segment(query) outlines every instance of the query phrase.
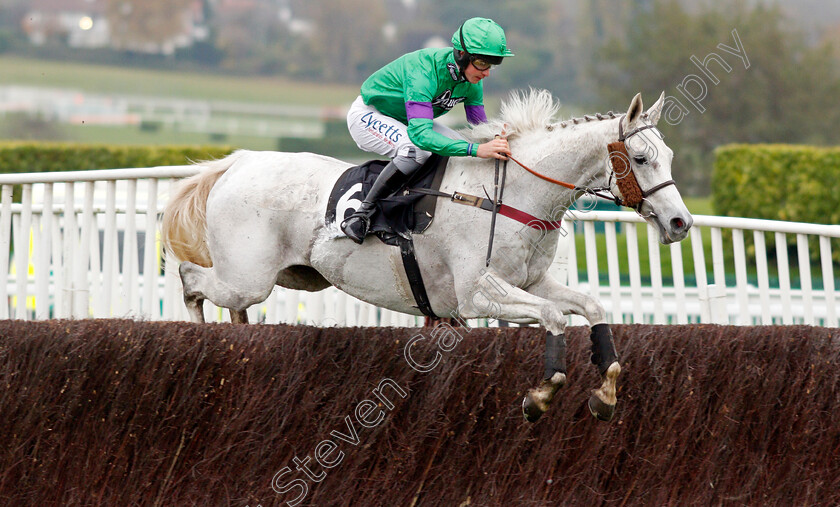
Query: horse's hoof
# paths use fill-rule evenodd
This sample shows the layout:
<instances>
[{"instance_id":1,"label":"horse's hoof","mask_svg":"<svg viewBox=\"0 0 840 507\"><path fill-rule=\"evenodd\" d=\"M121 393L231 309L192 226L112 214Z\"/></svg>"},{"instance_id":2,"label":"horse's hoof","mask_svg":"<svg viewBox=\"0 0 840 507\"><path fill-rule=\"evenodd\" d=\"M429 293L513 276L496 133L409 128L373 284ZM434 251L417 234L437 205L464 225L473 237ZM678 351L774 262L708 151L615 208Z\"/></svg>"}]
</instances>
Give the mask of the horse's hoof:
<instances>
[{"instance_id":1,"label":"horse's hoof","mask_svg":"<svg viewBox=\"0 0 840 507\"><path fill-rule=\"evenodd\" d=\"M522 409L523 415L526 421L531 423L535 422L547 411L552 400L558 389L566 384L566 377L564 373L560 372L556 372L550 380L543 380L538 388L529 389L522 402Z\"/></svg>"},{"instance_id":2,"label":"horse's hoof","mask_svg":"<svg viewBox=\"0 0 840 507\"><path fill-rule=\"evenodd\" d=\"M536 422L545 412L545 410L541 409L531 395L530 391L523 399L522 406L522 410L524 418L527 422L532 423Z\"/></svg>"},{"instance_id":3,"label":"horse's hoof","mask_svg":"<svg viewBox=\"0 0 840 507\"><path fill-rule=\"evenodd\" d=\"M604 421L610 421L614 415L616 402L616 387L617 379L620 374L621 370L620 364L615 360L604 373L602 386L593 392L589 399L588 406L592 415L599 420Z\"/></svg>"},{"instance_id":4,"label":"horse's hoof","mask_svg":"<svg viewBox=\"0 0 840 507\"><path fill-rule=\"evenodd\" d=\"M615 405L609 405L593 394L589 399L588 406L591 413L595 418L601 421L609 422L613 417L615 410Z\"/></svg>"}]
</instances>

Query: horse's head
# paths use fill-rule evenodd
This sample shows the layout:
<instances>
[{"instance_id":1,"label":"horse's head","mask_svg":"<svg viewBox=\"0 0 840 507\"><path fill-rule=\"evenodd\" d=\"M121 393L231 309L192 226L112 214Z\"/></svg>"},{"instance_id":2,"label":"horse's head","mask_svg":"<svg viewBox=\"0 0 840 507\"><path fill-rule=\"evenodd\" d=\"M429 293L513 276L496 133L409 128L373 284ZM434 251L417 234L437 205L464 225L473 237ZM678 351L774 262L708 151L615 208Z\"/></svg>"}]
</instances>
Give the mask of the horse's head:
<instances>
[{"instance_id":1,"label":"horse's head","mask_svg":"<svg viewBox=\"0 0 840 507\"><path fill-rule=\"evenodd\" d=\"M619 120L619 143L611 143L609 166L613 174L611 181L611 191L658 229L661 243L668 244L684 239L693 223L693 219L683 201L671 175L673 152L665 143L662 135L656 128L664 103L664 91L657 102L644 113L641 94L637 94L632 101L626 115Z\"/></svg>"}]
</instances>

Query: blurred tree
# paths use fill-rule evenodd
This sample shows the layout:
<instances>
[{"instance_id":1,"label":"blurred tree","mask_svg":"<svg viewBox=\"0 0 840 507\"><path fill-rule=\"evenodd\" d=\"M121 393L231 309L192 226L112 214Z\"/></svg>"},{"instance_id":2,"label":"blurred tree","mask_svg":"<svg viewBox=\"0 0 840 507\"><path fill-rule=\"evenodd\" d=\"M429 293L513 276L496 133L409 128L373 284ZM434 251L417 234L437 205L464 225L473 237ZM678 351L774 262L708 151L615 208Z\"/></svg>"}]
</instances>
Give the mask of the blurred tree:
<instances>
[{"instance_id":1,"label":"blurred tree","mask_svg":"<svg viewBox=\"0 0 840 507\"><path fill-rule=\"evenodd\" d=\"M619 109L625 108L635 92L643 92L648 105L664 90L669 99L672 129L664 120L659 124L675 151L674 176L680 184L694 194L708 194L713 147L732 142L784 142L837 143L840 135L832 126L837 117L836 108L826 107L835 101L840 87L837 62L827 48L808 47L802 35L794 30L779 7L749 6L735 0L690 12L678 0L655 0L650 10L636 10L624 37L612 37L600 46L588 71L598 94ZM737 56L739 43L744 54Z\"/></svg>"},{"instance_id":2,"label":"blurred tree","mask_svg":"<svg viewBox=\"0 0 840 507\"><path fill-rule=\"evenodd\" d=\"M223 16L216 16L212 29L216 45L224 56L221 63L222 69L243 73L278 72L287 72L287 68L277 68L278 59L295 53L294 41L285 25L281 24L275 7L269 3L262 1L241 9L226 9ZM287 48L285 52L274 53L278 46Z\"/></svg>"},{"instance_id":3,"label":"blurred tree","mask_svg":"<svg viewBox=\"0 0 840 507\"><path fill-rule=\"evenodd\" d=\"M322 64L321 77L326 80L344 82L360 82L388 61L387 42L383 30L388 16L383 2L370 2L366 0L323 0L316 3L308 3L304 6L306 17L313 21L313 29L308 40L312 55L320 55Z\"/></svg>"},{"instance_id":4,"label":"blurred tree","mask_svg":"<svg viewBox=\"0 0 840 507\"><path fill-rule=\"evenodd\" d=\"M185 33L191 25L189 19L189 11L194 5L193 0L106 0L106 11L111 30L111 42L115 49L149 52L174 52L173 39Z\"/></svg>"},{"instance_id":5,"label":"blurred tree","mask_svg":"<svg viewBox=\"0 0 840 507\"><path fill-rule=\"evenodd\" d=\"M516 2L501 0L466 0L459 2L450 2L446 0L426 0L419 11L420 16L436 20L440 28L440 35L449 44L451 36L464 20L474 17L485 17L493 19L505 29L509 47L517 56L507 59L500 68L493 71L492 78L486 82L485 89L491 92L531 86L544 88L555 91L562 86L557 83L556 62L557 54L553 37L550 33L552 13L557 8L551 0L520 0Z\"/></svg>"}]
</instances>

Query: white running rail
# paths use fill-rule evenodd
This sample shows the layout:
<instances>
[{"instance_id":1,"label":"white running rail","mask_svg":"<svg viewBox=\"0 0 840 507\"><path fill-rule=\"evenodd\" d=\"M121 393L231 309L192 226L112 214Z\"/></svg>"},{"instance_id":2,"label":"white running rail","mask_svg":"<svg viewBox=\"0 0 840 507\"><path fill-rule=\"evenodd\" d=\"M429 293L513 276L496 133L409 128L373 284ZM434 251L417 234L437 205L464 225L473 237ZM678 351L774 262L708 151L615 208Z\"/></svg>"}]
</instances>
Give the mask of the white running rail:
<instances>
[{"instance_id":1,"label":"white running rail","mask_svg":"<svg viewBox=\"0 0 840 507\"><path fill-rule=\"evenodd\" d=\"M567 234L561 240L551 272L572 287L595 295L605 304L611 323L695 323L840 325L836 304L840 298L835 282L836 263L831 256L840 249L840 226L697 215L689 239L666 247L658 245L656 232L633 212L589 211L566 214ZM195 165L150 168L0 175L0 273L7 283L0 283L0 318L31 319L105 317L121 317L154 320L187 320L175 261L161 259L158 222L175 180L197 173ZM423 322L420 318L373 307L332 288L314 294L277 288L266 302L249 309L251 320L272 323L302 323L318 325L413 326ZM207 303L206 316L209 321L229 321L228 314ZM19 186L19 203L12 200L14 186ZM469 321L473 325L497 325L483 321ZM596 224L603 224L604 234L597 233ZM582 318L574 317L572 324L586 323Z\"/></svg>"}]
</instances>

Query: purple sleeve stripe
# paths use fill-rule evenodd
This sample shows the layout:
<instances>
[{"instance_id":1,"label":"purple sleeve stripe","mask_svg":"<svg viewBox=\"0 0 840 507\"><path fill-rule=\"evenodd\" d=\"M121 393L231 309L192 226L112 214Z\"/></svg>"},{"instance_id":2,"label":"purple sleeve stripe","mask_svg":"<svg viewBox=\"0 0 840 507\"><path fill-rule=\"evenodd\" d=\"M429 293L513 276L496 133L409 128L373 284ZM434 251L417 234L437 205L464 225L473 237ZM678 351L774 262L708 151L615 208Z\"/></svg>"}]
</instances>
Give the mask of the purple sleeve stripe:
<instances>
[{"instance_id":1,"label":"purple sleeve stripe","mask_svg":"<svg viewBox=\"0 0 840 507\"><path fill-rule=\"evenodd\" d=\"M483 105L466 105L465 108L467 119L470 124L477 124L486 123L487 119L484 107Z\"/></svg>"},{"instance_id":2,"label":"purple sleeve stripe","mask_svg":"<svg viewBox=\"0 0 840 507\"><path fill-rule=\"evenodd\" d=\"M410 101L405 103L407 119L410 121L412 118L421 119L434 119L434 114L431 102L416 102Z\"/></svg>"}]
</instances>

